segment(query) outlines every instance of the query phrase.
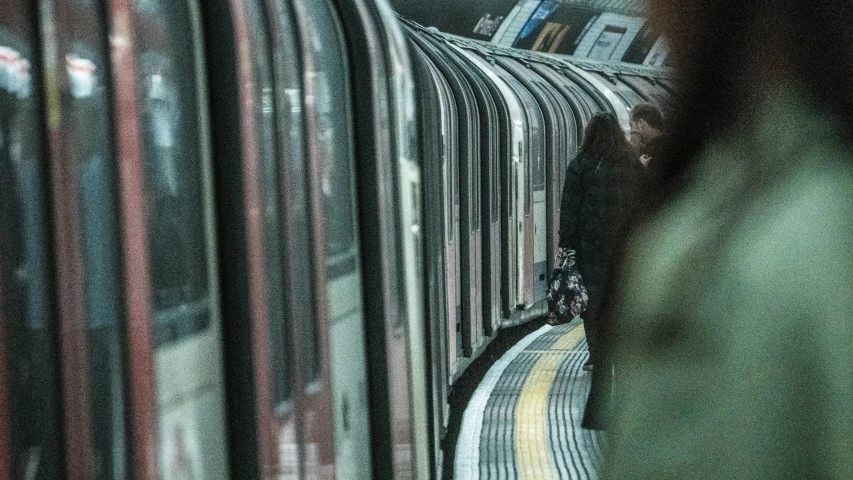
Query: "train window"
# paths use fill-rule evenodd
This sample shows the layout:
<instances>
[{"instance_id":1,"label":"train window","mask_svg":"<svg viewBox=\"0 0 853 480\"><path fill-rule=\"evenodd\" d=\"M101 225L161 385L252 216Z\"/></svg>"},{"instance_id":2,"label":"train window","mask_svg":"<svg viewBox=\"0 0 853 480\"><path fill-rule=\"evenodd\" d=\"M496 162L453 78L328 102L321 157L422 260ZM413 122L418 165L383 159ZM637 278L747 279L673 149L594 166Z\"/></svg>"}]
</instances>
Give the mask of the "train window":
<instances>
[{"instance_id":1,"label":"train window","mask_svg":"<svg viewBox=\"0 0 853 480\"><path fill-rule=\"evenodd\" d=\"M530 150L530 169L531 175L530 184L535 191L540 191L545 189L545 129L543 113L537 100L527 87L506 70L502 70L504 76L516 91L528 114ZM532 200L532 191L527 193Z\"/></svg>"},{"instance_id":2,"label":"train window","mask_svg":"<svg viewBox=\"0 0 853 480\"><path fill-rule=\"evenodd\" d=\"M541 191L545 189L545 170L544 166L545 160L545 154L542 148L538 148L536 154L534 161L534 170L533 187L535 191Z\"/></svg>"},{"instance_id":3,"label":"train window","mask_svg":"<svg viewBox=\"0 0 853 480\"><path fill-rule=\"evenodd\" d=\"M524 209L525 215L531 214L533 207L533 156L536 154L535 141L532 134L527 139L527 149L525 154L528 160L522 164L525 171L524 180ZM528 122L528 133L533 133L532 122Z\"/></svg>"},{"instance_id":4,"label":"train window","mask_svg":"<svg viewBox=\"0 0 853 480\"><path fill-rule=\"evenodd\" d=\"M524 176L524 210L526 215L532 213L533 203L533 195L534 169L537 162L537 158L540 154L539 149L541 145L539 138L541 114L537 115L533 112L538 106L521 84L510 75L507 71L496 65L494 68L509 85L518 99L520 106L524 109L522 113L527 121L519 125L520 135L524 140L519 140L518 149L523 160L522 165L526 172Z\"/></svg>"},{"instance_id":5,"label":"train window","mask_svg":"<svg viewBox=\"0 0 853 480\"><path fill-rule=\"evenodd\" d=\"M532 186L535 191L541 191L545 189L545 133L544 119L541 115L541 111L536 106L533 111L536 121L532 122L531 132L533 138L532 159L532 169L533 173Z\"/></svg>"},{"instance_id":6,"label":"train window","mask_svg":"<svg viewBox=\"0 0 853 480\"><path fill-rule=\"evenodd\" d=\"M454 212L454 191L455 187L453 169L458 153L458 143L457 114L455 104L452 100L452 92L445 80L442 84L442 102L447 114L442 125L442 137L447 142L443 145L446 149L442 153L442 175L444 182L442 193L444 216L444 230L448 245L452 244L455 240L453 227L455 219Z\"/></svg>"},{"instance_id":7,"label":"train window","mask_svg":"<svg viewBox=\"0 0 853 480\"><path fill-rule=\"evenodd\" d=\"M473 198L473 212L471 223L471 231L479 231L480 229L481 204L480 191L482 187L480 177L472 175L472 187L471 194ZM481 173L480 160L482 159L478 157L474 159L472 172ZM486 128L485 122L483 122L481 128ZM482 146L481 146L481 148L487 148Z\"/></svg>"},{"instance_id":8,"label":"train window","mask_svg":"<svg viewBox=\"0 0 853 480\"><path fill-rule=\"evenodd\" d=\"M497 141L495 146L496 152L490 162L490 176L491 192L490 196L492 208L491 209L492 214L490 219L491 223L495 223L499 221L500 217L501 187L501 164L506 160L502 156L503 153L501 145L502 141ZM499 138L506 133L502 125L501 116L498 115L496 124L498 129L498 133L496 137ZM496 93L491 93L496 105L500 109L507 108L502 105L504 102Z\"/></svg>"},{"instance_id":9,"label":"train window","mask_svg":"<svg viewBox=\"0 0 853 480\"><path fill-rule=\"evenodd\" d=\"M349 105L349 76L345 60L347 56L340 34L336 16L327 2L304 2L306 9L306 23L310 31L313 69L306 67L304 84L310 132L311 161L320 163L320 184L326 227L326 259L329 281L350 276L358 271L358 254L354 173L354 158ZM317 332L315 322L308 318L303 341L305 348L309 379L313 380L319 377L319 357ZM344 309L345 313L355 308L360 301L360 294L343 300L349 307ZM337 298L331 294L329 310L332 322L340 305L334 304Z\"/></svg>"},{"instance_id":10,"label":"train window","mask_svg":"<svg viewBox=\"0 0 853 480\"><path fill-rule=\"evenodd\" d=\"M310 156L309 160L319 173L319 186L326 229L326 304L330 329L328 337L333 415L336 472L341 478L369 478L371 470L366 353L356 207L355 163L347 50L337 14L330 2L320 0L298 2L309 49L304 62L304 85ZM304 347L308 380L318 380L320 361L316 321L306 317Z\"/></svg>"},{"instance_id":11,"label":"train window","mask_svg":"<svg viewBox=\"0 0 853 480\"><path fill-rule=\"evenodd\" d=\"M469 82L474 93L474 97L475 101L473 105L478 121L478 130L475 134L479 144L479 156L472 161L472 178L473 214L471 222L471 231L477 231L480 229L481 203L481 193L482 183L481 179L482 171L482 156L488 154L490 146L485 143L490 139L486 133L490 129L488 109L484 99L488 92L485 92L485 87L478 79L470 75L465 75L464 78ZM458 58L454 52L455 59L462 64L462 59Z\"/></svg>"},{"instance_id":12,"label":"train window","mask_svg":"<svg viewBox=\"0 0 853 480\"><path fill-rule=\"evenodd\" d=\"M495 147L498 148L498 154L496 154L490 162L490 174L491 192L490 196L492 208L490 221L494 223L498 222L500 217L500 203L501 189L500 172L501 170L500 163L503 159L500 155L499 147Z\"/></svg>"},{"instance_id":13,"label":"train window","mask_svg":"<svg viewBox=\"0 0 853 480\"><path fill-rule=\"evenodd\" d=\"M292 392L291 363L292 359L286 319L283 269L285 264L283 238L281 195L281 176L276 147L276 100L273 93L272 58L264 16L256 1L246 2L250 30L254 43L253 54L255 110L258 140L263 234L266 277L266 290L272 350L273 384L273 400L277 406L290 398Z\"/></svg>"},{"instance_id":14,"label":"train window","mask_svg":"<svg viewBox=\"0 0 853 480\"><path fill-rule=\"evenodd\" d=\"M347 108L349 101L348 97L346 77L333 79L332 75L322 75L317 78L318 97L323 99L318 105L321 122L319 128L322 156L325 160L322 176L322 188L327 224L327 233L326 237L330 274L332 278L355 271L357 255L357 235L355 219L355 196L353 148L349 122L350 115ZM335 62L340 64L329 67L335 77L346 71L343 63Z\"/></svg>"},{"instance_id":15,"label":"train window","mask_svg":"<svg viewBox=\"0 0 853 480\"><path fill-rule=\"evenodd\" d=\"M189 476L223 478L227 475L222 366L216 290L209 272L213 269L212 244L208 232L212 231L208 142L203 106L205 101L198 4L193 0L133 0L137 59L137 78L144 161L154 332L156 345L155 360L158 410L159 467L161 476L176 469ZM180 449L187 461L176 457L175 451Z\"/></svg>"},{"instance_id":16,"label":"train window","mask_svg":"<svg viewBox=\"0 0 853 480\"><path fill-rule=\"evenodd\" d=\"M160 346L178 342L207 328L210 322L210 298L202 184L202 157L197 104L195 52L192 38L185 29L190 23L189 9L185 1L163 2L151 0L137 0L138 63L149 224L149 241L154 309L156 344Z\"/></svg>"},{"instance_id":17,"label":"train window","mask_svg":"<svg viewBox=\"0 0 853 480\"><path fill-rule=\"evenodd\" d=\"M311 45L315 49L316 71L307 73L305 88L307 96L313 100L313 114L318 122L314 125L317 135L316 142L317 160L321 161L321 186L326 223L327 260L332 278L353 272L356 268L357 244L354 173L354 158L350 117L347 67L344 61L346 54L336 27L334 14L325 2L306 2L315 32L315 42ZM326 49L337 52L333 55L327 54Z\"/></svg>"},{"instance_id":18,"label":"train window","mask_svg":"<svg viewBox=\"0 0 853 480\"><path fill-rule=\"evenodd\" d=\"M5 373L5 384L0 386L8 402L0 416L10 420L6 425L11 442L11 478L58 478L60 474L60 434L58 422L58 383L55 338L56 331L51 294L52 272L47 210L48 202L40 111L39 88L34 88L39 61L33 56L31 20L27 14L28 2L21 0L1 0L3 14L0 18L0 226L0 345L0 367Z\"/></svg>"}]
</instances>

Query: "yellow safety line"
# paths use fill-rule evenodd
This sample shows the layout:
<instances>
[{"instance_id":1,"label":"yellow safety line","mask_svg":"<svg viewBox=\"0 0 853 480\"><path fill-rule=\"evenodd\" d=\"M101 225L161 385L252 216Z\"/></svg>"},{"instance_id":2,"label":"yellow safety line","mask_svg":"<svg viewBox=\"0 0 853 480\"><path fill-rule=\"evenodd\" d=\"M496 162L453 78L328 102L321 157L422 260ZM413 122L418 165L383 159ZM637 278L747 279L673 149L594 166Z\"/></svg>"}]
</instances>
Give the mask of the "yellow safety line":
<instances>
[{"instance_id":1,"label":"yellow safety line","mask_svg":"<svg viewBox=\"0 0 853 480\"><path fill-rule=\"evenodd\" d=\"M516 455L519 478L542 479L556 479L559 475L551 452L549 448L547 402L549 393L561 365L583 339L585 334L583 326L579 325L559 338L547 353L543 353L532 369L523 387L516 411L515 431L516 445Z\"/></svg>"}]
</instances>

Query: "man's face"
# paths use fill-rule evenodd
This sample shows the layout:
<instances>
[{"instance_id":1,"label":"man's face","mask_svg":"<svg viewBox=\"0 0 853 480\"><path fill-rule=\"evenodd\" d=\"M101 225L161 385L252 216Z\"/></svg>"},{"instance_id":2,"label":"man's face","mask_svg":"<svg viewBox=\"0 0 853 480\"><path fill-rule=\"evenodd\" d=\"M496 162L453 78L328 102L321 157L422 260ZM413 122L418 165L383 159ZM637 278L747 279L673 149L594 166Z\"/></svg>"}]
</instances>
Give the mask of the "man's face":
<instances>
[{"instance_id":1,"label":"man's face","mask_svg":"<svg viewBox=\"0 0 853 480\"><path fill-rule=\"evenodd\" d=\"M630 123L630 134L629 136L631 144L636 148L642 148L649 142L649 128L647 122L644 120L632 121Z\"/></svg>"}]
</instances>

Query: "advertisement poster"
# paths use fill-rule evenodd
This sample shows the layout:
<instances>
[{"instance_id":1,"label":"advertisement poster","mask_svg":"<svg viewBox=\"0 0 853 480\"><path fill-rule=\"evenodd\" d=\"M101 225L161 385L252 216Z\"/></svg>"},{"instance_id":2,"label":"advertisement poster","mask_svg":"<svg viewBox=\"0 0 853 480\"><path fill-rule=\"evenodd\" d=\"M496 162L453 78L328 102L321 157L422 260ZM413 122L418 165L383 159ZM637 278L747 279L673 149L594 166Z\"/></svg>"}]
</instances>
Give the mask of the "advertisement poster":
<instances>
[{"instance_id":1,"label":"advertisement poster","mask_svg":"<svg viewBox=\"0 0 853 480\"><path fill-rule=\"evenodd\" d=\"M587 57L592 59L605 60L609 60L619 43L627 32L627 28L619 26L610 25L606 25L595 41Z\"/></svg>"},{"instance_id":2,"label":"advertisement poster","mask_svg":"<svg viewBox=\"0 0 853 480\"><path fill-rule=\"evenodd\" d=\"M623 56L621 60L628 63L642 64L648 56L650 52L660 36L659 34L652 29L649 23L645 23Z\"/></svg>"},{"instance_id":3,"label":"advertisement poster","mask_svg":"<svg viewBox=\"0 0 853 480\"><path fill-rule=\"evenodd\" d=\"M494 35L507 16L517 4L519 0L438 0L424 1L402 0L392 0L391 4L402 17L420 24L426 27L435 27L443 32L486 41L491 40Z\"/></svg>"},{"instance_id":4,"label":"advertisement poster","mask_svg":"<svg viewBox=\"0 0 853 480\"><path fill-rule=\"evenodd\" d=\"M662 36L656 40L649 53L643 62L643 65L655 67L663 67L667 65L667 46Z\"/></svg>"},{"instance_id":5,"label":"advertisement poster","mask_svg":"<svg viewBox=\"0 0 853 480\"><path fill-rule=\"evenodd\" d=\"M602 12L592 9L564 4L551 0L545 0L527 22L512 47L537 51L570 55L574 54L577 47L579 39Z\"/></svg>"},{"instance_id":6,"label":"advertisement poster","mask_svg":"<svg viewBox=\"0 0 853 480\"><path fill-rule=\"evenodd\" d=\"M605 12L600 14L585 32L579 41L574 55L604 61L620 60L646 22L644 18L612 12Z\"/></svg>"}]
</instances>

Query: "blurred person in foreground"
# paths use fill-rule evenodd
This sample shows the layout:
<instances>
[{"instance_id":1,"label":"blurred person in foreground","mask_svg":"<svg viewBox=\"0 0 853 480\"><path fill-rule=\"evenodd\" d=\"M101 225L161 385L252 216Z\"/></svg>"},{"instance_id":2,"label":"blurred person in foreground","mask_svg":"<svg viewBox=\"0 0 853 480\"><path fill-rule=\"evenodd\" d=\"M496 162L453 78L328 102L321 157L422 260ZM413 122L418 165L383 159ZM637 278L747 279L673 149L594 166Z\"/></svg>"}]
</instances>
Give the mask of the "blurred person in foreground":
<instances>
[{"instance_id":1,"label":"blurred person in foreground","mask_svg":"<svg viewBox=\"0 0 853 480\"><path fill-rule=\"evenodd\" d=\"M853 478L853 138L853 0L814 1L650 0L651 18L668 37L684 89L673 140L674 157L682 160L661 173L666 188L656 212L629 241L616 291L614 316L619 334L615 351L616 371L609 449L601 477L609 479Z\"/></svg>"}]
</instances>

